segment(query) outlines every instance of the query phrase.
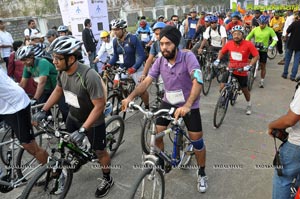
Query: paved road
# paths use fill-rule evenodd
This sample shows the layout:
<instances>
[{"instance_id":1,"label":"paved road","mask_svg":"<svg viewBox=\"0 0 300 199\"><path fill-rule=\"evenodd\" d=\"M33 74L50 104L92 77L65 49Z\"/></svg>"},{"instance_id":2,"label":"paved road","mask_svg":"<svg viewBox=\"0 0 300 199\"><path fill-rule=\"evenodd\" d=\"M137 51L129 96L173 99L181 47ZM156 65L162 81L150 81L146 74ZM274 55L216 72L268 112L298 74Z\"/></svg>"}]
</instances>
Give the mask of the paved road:
<instances>
[{"instance_id":1,"label":"paved road","mask_svg":"<svg viewBox=\"0 0 300 199\"><path fill-rule=\"evenodd\" d=\"M213 199L238 199L242 198L255 199L264 199L271 198L273 169L269 168L272 164L274 152L274 145L273 140L266 134L267 124L281 115L286 113L295 88L295 83L289 80L285 80L280 77L283 66L276 65L281 57L278 57L273 60L269 60L267 66L267 76L265 80L265 89L258 88L258 79L254 84L251 94L252 100L252 114L249 116L245 115L246 102L243 96L240 95L234 108L230 106L222 126L218 129L214 129L212 124L214 108L218 95L218 83L214 80L209 95L201 97L201 112L203 129L207 152L206 172L209 178L209 188L205 194L198 193L196 187L196 170L181 170L175 169L166 175L166 199L194 198ZM136 178L140 170L133 168L133 165L141 163L140 129L140 121L142 117L141 113L136 113L126 120L125 141L111 163L119 168L112 171L112 175L115 180L115 184L107 198L111 199L124 198L127 193L129 188ZM74 175L73 182L67 198L94 198L94 193L98 183L97 178L101 176L101 172L97 169L92 168L92 164L86 164L79 172ZM17 197L21 192L23 188L18 188L7 194L0 194L0 198L7 199ZM194 158L192 164L195 165ZM228 168L232 166L236 168Z\"/></svg>"}]
</instances>

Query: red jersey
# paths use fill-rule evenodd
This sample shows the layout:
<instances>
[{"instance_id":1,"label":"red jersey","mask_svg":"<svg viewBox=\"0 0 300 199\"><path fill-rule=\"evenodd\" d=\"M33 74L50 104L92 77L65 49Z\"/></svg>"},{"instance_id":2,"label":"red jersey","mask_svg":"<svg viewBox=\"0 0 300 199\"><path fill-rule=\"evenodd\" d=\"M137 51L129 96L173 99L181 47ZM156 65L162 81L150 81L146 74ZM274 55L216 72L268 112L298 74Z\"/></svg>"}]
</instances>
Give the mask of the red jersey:
<instances>
[{"instance_id":1,"label":"red jersey","mask_svg":"<svg viewBox=\"0 0 300 199\"><path fill-rule=\"evenodd\" d=\"M222 54L227 54L229 51L229 68L241 68L249 64L249 56L250 54L254 57L259 55L259 53L257 49L255 47L252 42L244 40L243 39L239 45L237 44L232 40L229 40L221 50ZM247 76L247 71L240 72L236 71L232 72L236 75L243 76Z\"/></svg>"},{"instance_id":2,"label":"red jersey","mask_svg":"<svg viewBox=\"0 0 300 199\"><path fill-rule=\"evenodd\" d=\"M226 31L231 30L234 26L239 25L241 25L242 27L243 23L242 22L238 20L237 23L233 23L232 20L228 25L227 23L226 30Z\"/></svg>"}]
</instances>

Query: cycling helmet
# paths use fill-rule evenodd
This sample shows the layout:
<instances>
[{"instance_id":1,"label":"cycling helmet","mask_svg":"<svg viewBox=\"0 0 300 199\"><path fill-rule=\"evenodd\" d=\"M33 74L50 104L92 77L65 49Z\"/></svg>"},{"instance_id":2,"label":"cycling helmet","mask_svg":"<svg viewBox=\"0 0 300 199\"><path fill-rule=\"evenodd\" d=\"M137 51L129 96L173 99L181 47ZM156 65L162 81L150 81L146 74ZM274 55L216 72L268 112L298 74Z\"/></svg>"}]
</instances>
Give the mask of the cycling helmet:
<instances>
[{"instance_id":1,"label":"cycling helmet","mask_svg":"<svg viewBox=\"0 0 300 199\"><path fill-rule=\"evenodd\" d=\"M109 32L108 32L104 30L100 33L100 38L110 37L108 36L110 36Z\"/></svg>"},{"instance_id":2,"label":"cycling helmet","mask_svg":"<svg viewBox=\"0 0 300 199\"><path fill-rule=\"evenodd\" d=\"M141 20L139 25L141 25L139 26L143 28L146 27L147 23L146 20Z\"/></svg>"},{"instance_id":3,"label":"cycling helmet","mask_svg":"<svg viewBox=\"0 0 300 199\"><path fill-rule=\"evenodd\" d=\"M42 46L38 45L34 45L36 46L33 46L34 56L37 57L41 57L44 53L44 48L43 50Z\"/></svg>"},{"instance_id":4,"label":"cycling helmet","mask_svg":"<svg viewBox=\"0 0 300 199\"><path fill-rule=\"evenodd\" d=\"M262 15L258 18L257 22L260 24L268 24L269 22L269 16Z\"/></svg>"},{"instance_id":5,"label":"cycling helmet","mask_svg":"<svg viewBox=\"0 0 300 199\"><path fill-rule=\"evenodd\" d=\"M204 22L209 22L209 20L210 16L205 16L204 20L206 21Z\"/></svg>"},{"instance_id":6,"label":"cycling helmet","mask_svg":"<svg viewBox=\"0 0 300 199\"><path fill-rule=\"evenodd\" d=\"M154 32L156 29L162 29L167 25L163 22L156 22L152 29L153 29Z\"/></svg>"},{"instance_id":7,"label":"cycling helmet","mask_svg":"<svg viewBox=\"0 0 300 199\"><path fill-rule=\"evenodd\" d=\"M214 15L210 15L209 17L208 15L208 22L212 23L213 22L217 22L218 21L218 17Z\"/></svg>"},{"instance_id":8,"label":"cycling helmet","mask_svg":"<svg viewBox=\"0 0 300 199\"><path fill-rule=\"evenodd\" d=\"M237 25L235 26L231 29L231 33L233 33L235 31L239 31L243 33L244 35L245 31L244 27L240 25Z\"/></svg>"},{"instance_id":9,"label":"cycling helmet","mask_svg":"<svg viewBox=\"0 0 300 199\"><path fill-rule=\"evenodd\" d=\"M51 43L51 44L48 51L50 53L54 53L66 55L71 55L77 53L81 50L81 48L82 42L81 42L73 37L69 36L62 36L57 38Z\"/></svg>"},{"instance_id":10,"label":"cycling helmet","mask_svg":"<svg viewBox=\"0 0 300 199\"><path fill-rule=\"evenodd\" d=\"M68 27L64 25L62 25L58 27L57 32L68 32Z\"/></svg>"},{"instance_id":11,"label":"cycling helmet","mask_svg":"<svg viewBox=\"0 0 300 199\"><path fill-rule=\"evenodd\" d=\"M237 17L235 18L241 19L241 15L240 12L236 11L231 14L231 18Z\"/></svg>"},{"instance_id":12,"label":"cycling helmet","mask_svg":"<svg viewBox=\"0 0 300 199\"><path fill-rule=\"evenodd\" d=\"M122 29L127 28L127 22L125 20L121 19L115 19L111 21L111 28L114 29L118 28Z\"/></svg>"},{"instance_id":13,"label":"cycling helmet","mask_svg":"<svg viewBox=\"0 0 300 199\"><path fill-rule=\"evenodd\" d=\"M19 48L16 52L16 58L17 60L21 60L26 58L33 57L34 55L34 51L32 46L23 46Z\"/></svg>"}]
</instances>

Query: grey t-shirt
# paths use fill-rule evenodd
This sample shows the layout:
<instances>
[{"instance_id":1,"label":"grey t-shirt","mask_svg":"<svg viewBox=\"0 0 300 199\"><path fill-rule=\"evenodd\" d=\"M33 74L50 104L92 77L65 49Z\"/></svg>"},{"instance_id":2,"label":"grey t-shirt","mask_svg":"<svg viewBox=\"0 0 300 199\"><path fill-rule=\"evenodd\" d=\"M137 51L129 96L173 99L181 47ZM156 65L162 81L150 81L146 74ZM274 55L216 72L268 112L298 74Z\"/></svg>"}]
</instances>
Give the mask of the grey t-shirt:
<instances>
[{"instance_id":1,"label":"grey t-shirt","mask_svg":"<svg viewBox=\"0 0 300 199\"><path fill-rule=\"evenodd\" d=\"M104 94L103 89L100 78L96 71L91 69L87 66L80 63L78 63L78 67L76 71L71 75L69 75L64 71L59 74L57 84L63 88L64 93L66 101L69 105L69 113L70 117L76 120L80 123L84 123L88 117L94 106L91 100L95 99L104 98ZM95 126L101 125L104 121L104 116L103 113L93 125Z\"/></svg>"}]
</instances>

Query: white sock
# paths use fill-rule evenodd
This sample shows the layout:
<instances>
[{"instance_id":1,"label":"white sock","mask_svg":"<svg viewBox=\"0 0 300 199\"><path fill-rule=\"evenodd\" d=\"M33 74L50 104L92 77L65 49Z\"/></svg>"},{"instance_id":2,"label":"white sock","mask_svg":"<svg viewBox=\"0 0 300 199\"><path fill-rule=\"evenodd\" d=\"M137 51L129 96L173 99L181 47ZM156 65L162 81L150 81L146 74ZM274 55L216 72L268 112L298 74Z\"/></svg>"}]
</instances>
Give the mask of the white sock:
<instances>
[{"instance_id":1,"label":"white sock","mask_svg":"<svg viewBox=\"0 0 300 199\"><path fill-rule=\"evenodd\" d=\"M251 106L252 105L250 100L249 102L248 100L248 106Z\"/></svg>"},{"instance_id":2,"label":"white sock","mask_svg":"<svg viewBox=\"0 0 300 199\"><path fill-rule=\"evenodd\" d=\"M261 79L261 82L264 82L264 79Z\"/></svg>"}]
</instances>

